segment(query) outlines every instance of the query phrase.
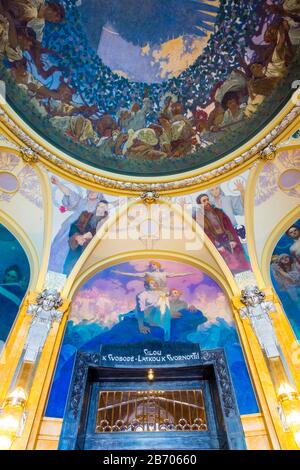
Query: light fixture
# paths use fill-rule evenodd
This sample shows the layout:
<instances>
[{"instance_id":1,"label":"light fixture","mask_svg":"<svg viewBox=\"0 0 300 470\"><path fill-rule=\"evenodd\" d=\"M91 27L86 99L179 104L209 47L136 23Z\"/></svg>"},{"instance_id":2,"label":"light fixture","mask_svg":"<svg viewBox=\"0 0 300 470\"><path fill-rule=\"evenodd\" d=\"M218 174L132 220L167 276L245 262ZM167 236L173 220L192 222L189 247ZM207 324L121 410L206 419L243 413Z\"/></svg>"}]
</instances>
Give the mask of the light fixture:
<instances>
[{"instance_id":1,"label":"light fixture","mask_svg":"<svg viewBox=\"0 0 300 470\"><path fill-rule=\"evenodd\" d=\"M17 437L19 433L21 428L25 421L25 406L27 398L26 394L23 388L17 387L7 396L4 402L0 411L0 450L7 450L11 447L13 440Z\"/></svg>"},{"instance_id":2,"label":"light fixture","mask_svg":"<svg viewBox=\"0 0 300 470\"><path fill-rule=\"evenodd\" d=\"M154 373L153 369L149 369L148 372L148 380L152 381L153 379L154 381Z\"/></svg>"},{"instance_id":3,"label":"light fixture","mask_svg":"<svg viewBox=\"0 0 300 470\"><path fill-rule=\"evenodd\" d=\"M9 414L3 413L3 416L0 416L0 431L10 433L14 433L16 434L19 428L19 422L17 418L11 414Z\"/></svg>"},{"instance_id":4,"label":"light fixture","mask_svg":"<svg viewBox=\"0 0 300 470\"><path fill-rule=\"evenodd\" d=\"M300 431L298 431L294 433L294 438L299 448L300 448Z\"/></svg>"},{"instance_id":5,"label":"light fixture","mask_svg":"<svg viewBox=\"0 0 300 470\"><path fill-rule=\"evenodd\" d=\"M12 391L7 397L4 403L4 407L25 407L25 405L27 398L26 394L23 388L19 387L18 387Z\"/></svg>"},{"instance_id":6,"label":"light fixture","mask_svg":"<svg viewBox=\"0 0 300 470\"><path fill-rule=\"evenodd\" d=\"M296 391L290 384L286 383L282 383L279 388L278 392L278 396L280 401L288 400L297 399L298 395L298 394Z\"/></svg>"},{"instance_id":7,"label":"light fixture","mask_svg":"<svg viewBox=\"0 0 300 470\"><path fill-rule=\"evenodd\" d=\"M289 430L293 433L296 444L300 449L300 395L290 384L286 383L282 383L279 388L278 393L278 397L285 419L285 423Z\"/></svg>"},{"instance_id":8,"label":"light fixture","mask_svg":"<svg viewBox=\"0 0 300 470\"><path fill-rule=\"evenodd\" d=\"M12 440L10 436L4 435L0 435L0 450L9 450L12 444Z\"/></svg>"}]
</instances>

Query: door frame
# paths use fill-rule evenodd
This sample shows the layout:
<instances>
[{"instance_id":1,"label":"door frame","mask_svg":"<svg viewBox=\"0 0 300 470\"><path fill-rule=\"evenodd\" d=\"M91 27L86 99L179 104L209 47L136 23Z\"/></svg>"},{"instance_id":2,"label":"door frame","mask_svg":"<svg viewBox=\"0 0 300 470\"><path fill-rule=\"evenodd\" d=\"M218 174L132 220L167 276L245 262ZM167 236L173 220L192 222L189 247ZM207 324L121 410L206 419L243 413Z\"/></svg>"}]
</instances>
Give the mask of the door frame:
<instances>
[{"instance_id":1,"label":"door frame","mask_svg":"<svg viewBox=\"0 0 300 470\"><path fill-rule=\"evenodd\" d=\"M109 374L110 365L104 362L102 353L88 353L79 351L76 356L72 376L59 444L59 450L74 450L83 448L82 438L86 424L86 418L88 414L89 399L92 385L99 380L99 374ZM199 378L209 375L211 379L211 386L212 399L219 409L218 419L225 434L226 448L232 450L241 450L246 449L245 439L230 373L227 364L226 355L223 349L199 350L199 359L193 361L192 368L198 368ZM178 366L165 364L164 367L173 372L173 376L177 376L181 369L191 367L191 363L183 358ZM135 363L130 367L117 367L120 377L134 376ZM186 344L172 343L169 348L173 352L175 347L177 352L186 348ZM120 345L107 345L106 349L114 353L115 348L120 349ZM149 367L138 367L146 374ZM153 365L154 372L163 367ZM126 345L122 345L123 351L127 350ZM169 347L164 343L164 348ZM172 447L176 446L176 441Z\"/></svg>"}]
</instances>

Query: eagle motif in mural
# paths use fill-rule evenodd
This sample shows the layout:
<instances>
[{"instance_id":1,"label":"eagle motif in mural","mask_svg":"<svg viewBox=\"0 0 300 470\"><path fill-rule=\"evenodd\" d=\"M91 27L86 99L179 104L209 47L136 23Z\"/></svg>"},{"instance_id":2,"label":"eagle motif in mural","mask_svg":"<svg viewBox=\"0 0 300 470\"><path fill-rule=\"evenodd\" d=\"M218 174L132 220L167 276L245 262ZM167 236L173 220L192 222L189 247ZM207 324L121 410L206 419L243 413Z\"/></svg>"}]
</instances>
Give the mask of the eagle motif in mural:
<instances>
[{"instance_id":1,"label":"eagle motif in mural","mask_svg":"<svg viewBox=\"0 0 300 470\"><path fill-rule=\"evenodd\" d=\"M215 0L202 1L198 0L144 0L140 2L133 0L79 0L79 4L89 38L93 47L97 48L103 27L108 24L121 35L123 39L137 46L143 47L148 44L151 46L160 44L171 39L188 35L196 35L202 37L213 31L213 27L219 8L219 1Z\"/></svg>"}]
</instances>

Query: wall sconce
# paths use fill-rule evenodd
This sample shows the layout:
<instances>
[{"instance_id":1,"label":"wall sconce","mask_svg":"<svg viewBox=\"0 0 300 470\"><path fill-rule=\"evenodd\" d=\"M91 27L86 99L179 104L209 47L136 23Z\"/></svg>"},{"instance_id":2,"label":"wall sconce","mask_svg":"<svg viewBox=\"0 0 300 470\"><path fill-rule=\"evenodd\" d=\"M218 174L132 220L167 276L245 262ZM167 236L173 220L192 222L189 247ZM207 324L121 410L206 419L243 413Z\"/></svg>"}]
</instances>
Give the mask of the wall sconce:
<instances>
[{"instance_id":1,"label":"wall sconce","mask_svg":"<svg viewBox=\"0 0 300 470\"><path fill-rule=\"evenodd\" d=\"M25 406L27 398L26 394L23 388L18 387L10 393L5 400L2 407L0 411L0 450L9 450L11 446L13 441L21 432L26 419L25 410Z\"/></svg>"},{"instance_id":2,"label":"wall sconce","mask_svg":"<svg viewBox=\"0 0 300 470\"><path fill-rule=\"evenodd\" d=\"M278 397L285 419L285 423L288 429L293 433L296 444L300 449L300 395L289 383L284 383L280 385L278 392Z\"/></svg>"},{"instance_id":3,"label":"wall sconce","mask_svg":"<svg viewBox=\"0 0 300 470\"><path fill-rule=\"evenodd\" d=\"M148 380L150 381L154 380L154 373L153 369L149 369L148 371L148 375L146 376L148 376Z\"/></svg>"}]
</instances>

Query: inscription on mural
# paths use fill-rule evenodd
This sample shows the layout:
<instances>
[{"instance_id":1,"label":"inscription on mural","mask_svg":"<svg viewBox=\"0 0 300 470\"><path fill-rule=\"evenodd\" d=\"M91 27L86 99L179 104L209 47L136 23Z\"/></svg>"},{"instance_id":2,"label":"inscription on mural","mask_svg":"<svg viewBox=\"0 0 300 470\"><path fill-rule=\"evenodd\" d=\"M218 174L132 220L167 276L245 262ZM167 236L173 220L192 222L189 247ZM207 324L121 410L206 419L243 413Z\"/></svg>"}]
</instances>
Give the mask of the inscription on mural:
<instances>
[{"instance_id":1,"label":"inscription on mural","mask_svg":"<svg viewBox=\"0 0 300 470\"><path fill-rule=\"evenodd\" d=\"M145 342L143 345L137 344L124 347L114 346L110 345L109 348L102 346L101 351L101 365L107 367L138 366L162 366L194 364L199 364L201 357L199 345L188 345L180 343L172 344L168 344L158 343L145 348ZM127 354L123 353L127 350Z\"/></svg>"}]
</instances>

